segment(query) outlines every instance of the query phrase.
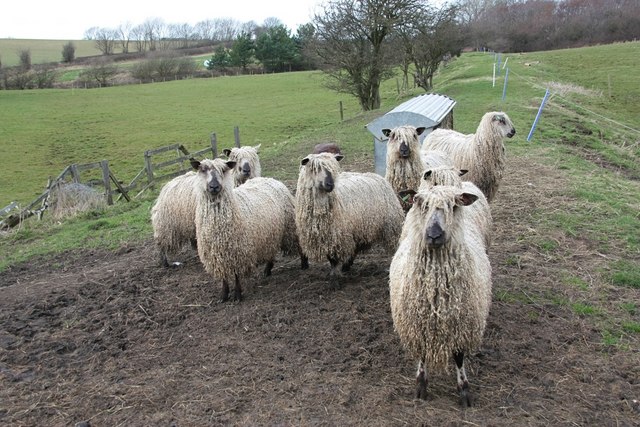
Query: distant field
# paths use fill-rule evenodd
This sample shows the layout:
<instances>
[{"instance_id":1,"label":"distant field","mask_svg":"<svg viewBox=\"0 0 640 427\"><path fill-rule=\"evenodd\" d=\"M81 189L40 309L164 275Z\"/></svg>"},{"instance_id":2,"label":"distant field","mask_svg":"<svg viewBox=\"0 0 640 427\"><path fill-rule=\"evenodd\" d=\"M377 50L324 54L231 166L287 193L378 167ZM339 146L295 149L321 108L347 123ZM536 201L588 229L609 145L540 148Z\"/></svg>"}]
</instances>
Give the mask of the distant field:
<instances>
[{"instance_id":1,"label":"distant field","mask_svg":"<svg viewBox=\"0 0 640 427\"><path fill-rule=\"evenodd\" d=\"M30 51L32 64L36 64L52 62L60 62L62 59L62 54L63 46L69 42L72 42L76 48L75 53L75 58L98 55L101 53L95 46L95 42L88 40L48 40L26 39L0 39L0 58L3 67L7 67L14 66L19 64L19 52L26 49Z\"/></svg>"}]
</instances>

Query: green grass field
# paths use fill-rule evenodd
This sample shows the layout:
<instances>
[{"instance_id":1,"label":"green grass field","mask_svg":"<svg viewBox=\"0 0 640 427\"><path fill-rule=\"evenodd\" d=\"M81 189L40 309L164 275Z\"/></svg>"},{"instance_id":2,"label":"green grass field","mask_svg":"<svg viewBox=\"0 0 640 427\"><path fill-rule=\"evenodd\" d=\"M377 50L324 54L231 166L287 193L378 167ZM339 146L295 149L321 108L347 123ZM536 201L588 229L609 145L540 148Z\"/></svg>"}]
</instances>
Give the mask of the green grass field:
<instances>
[{"instance_id":1,"label":"green grass field","mask_svg":"<svg viewBox=\"0 0 640 427\"><path fill-rule=\"evenodd\" d=\"M48 40L26 39L0 39L0 59L3 67L10 67L20 64L19 52L26 50L30 51L32 64L38 64L62 61L62 56L63 46L72 41L76 49L75 52L75 58L99 55L101 53L95 46L94 41L86 40Z\"/></svg>"},{"instance_id":2,"label":"green grass field","mask_svg":"<svg viewBox=\"0 0 640 427\"><path fill-rule=\"evenodd\" d=\"M242 145L261 144L263 174L292 182L297 175L299 159L318 141L337 141L348 155L343 167L368 165L373 170L372 138L364 125L412 96L422 93L417 89L398 95L395 80L384 82L382 110L362 114L355 99L324 89L320 72L295 73L186 80L166 83L81 90L0 91L0 140L4 151L0 161L0 208L15 200L24 206L41 193L49 176L57 176L67 165L108 159L116 177L127 184L143 167L143 151L180 141L191 151L208 146L210 133L216 132L221 147L233 145L233 126L239 126ZM434 91L455 98L454 127L461 132L473 132L484 111L506 110L517 125L518 133L508 147L511 154L535 153L568 172L573 178L571 194L585 206L578 211L533 212L544 227L572 235L588 234L592 240L605 246L603 250L623 250L636 257L640 249L640 224L638 199L640 170L639 148L640 76L630 71L640 66L640 42L569 50L506 55L510 72L506 95L503 101L504 69L492 87L493 54L469 53L447 65L434 80ZM148 192L132 203L120 203L98 216L91 213L62 224L30 219L17 231L0 240L1 268L36 255L78 247L102 246L115 247L127 241L150 237L148 213L155 193ZM624 263L612 265L611 275L622 282L638 283L638 269ZM547 87L553 92L530 142L525 140ZM344 101L345 121L340 122L338 101ZM611 247L611 240L624 242L622 247Z\"/></svg>"}]
</instances>

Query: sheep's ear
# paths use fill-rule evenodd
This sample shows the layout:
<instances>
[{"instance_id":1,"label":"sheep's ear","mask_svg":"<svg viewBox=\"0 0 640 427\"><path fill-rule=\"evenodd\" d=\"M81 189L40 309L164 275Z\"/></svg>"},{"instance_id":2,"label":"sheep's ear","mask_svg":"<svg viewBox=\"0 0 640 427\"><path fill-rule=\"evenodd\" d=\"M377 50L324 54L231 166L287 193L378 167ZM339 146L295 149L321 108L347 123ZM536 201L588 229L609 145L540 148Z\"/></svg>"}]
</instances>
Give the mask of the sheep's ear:
<instances>
[{"instance_id":1,"label":"sheep's ear","mask_svg":"<svg viewBox=\"0 0 640 427\"><path fill-rule=\"evenodd\" d=\"M345 156L341 154L337 154L336 153L335 158L337 161L341 161L344 157Z\"/></svg>"},{"instance_id":2,"label":"sheep's ear","mask_svg":"<svg viewBox=\"0 0 640 427\"><path fill-rule=\"evenodd\" d=\"M432 173L432 170L428 170L424 172L423 178L424 180L428 180L430 177Z\"/></svg>"},{"instance_id":3,"label":"sheep's ear","mask_svg":"<svg viewBox=\"0 0 640 427\"><path fill-rule=\"evenodd\" d=\"M193 169L198 171L201 163L197 160L193 158L190 158L190 163Z\"/></svg>"},{"instance_id":4,"label":"sheep's ear","mask_svg":"<svg viewBox=\"0 0 640 427\"><path fill-rule=\"evenodd\" d=\"M402 190L397 193L400 198L404 203L413 204L415 199L416 191L408 189L409 190Z\"/></svg>"},{"instance_id":5,"label":"sheep's ear","mask_svg":"<svg viewBox=\"0 0 640 427\"><path fill-rule=\"evenodd\" d=\"M261 144L257 144L259 145L254 146L254 148L256 151L257 152L258 152L261 146Z\"/></svg>"},{"instance_id":6,"label":"sheep's ear","mask_svg":"<svg viewBox=\"0 0 640 427\"><path fill-rule=\"evenodd\" d=\"M421 135L426 129L426 127L420 127L416 128L417 135Z\"/></svg>"},{"instance_id":7,"label":"sheep's ear","mask_svg":"<svg viewBox=\"0 0 640 427\"><path fill-rule=\"evenodd\" d=\"M304 166L305 165L309 162L310 159L307 157L306 157L302 159L301 164L302 165Z\"/></svg>"},{"instance_id":8,"label":"sheep's ear","mask_svg":"<svg viewBox=\"0 0 640 427\"><path fill-rule=\"evenodd\" d=\"M468 170L464 169L460 169L462 170L459 170L459 176L463 176L468 173Z\"/></svg>"},{"instance_id":9,"label":"sheep's ear","mask_svg":"<svg viewBox=\"0 0 640 427\"><path fill-rule=\"evenodd\" d=\"M237 162L233 161L228 161L227 160L226 165L228 168L228 170L231 170L236 166Z\"/></svg>"},{"instance_id":10,"label":"sheep's ear","mask_svg":"<svg viewBox=\"0 0 640 427\"><path fill-rule=\"evenodd\" d=\"M391 133L391 129L382 129L382 132L384 136L389 137Z\"/></svg>"},{"instance_id":11,"label":"sheep's ear","mask_svg":"<svg viewBox=\"0 0 640 427\"><path fill-rule=\"evenodd\" d=\"M470 193L463 193L457 196L456 197L456 204L459 206L468 206L474 203L478 198L478 196L474 194Z\"/></svg>"},{"instance_id":12,"label":"sheep's ear","mask_svg":"<svg viewBox=\"0 0 640 427\"><path fill-rule=\"evenodd\" d=\"M229 157L231 153L231 149L223 149L223 151L222 151L225 156Z\"/></svg>"}]
</instances>

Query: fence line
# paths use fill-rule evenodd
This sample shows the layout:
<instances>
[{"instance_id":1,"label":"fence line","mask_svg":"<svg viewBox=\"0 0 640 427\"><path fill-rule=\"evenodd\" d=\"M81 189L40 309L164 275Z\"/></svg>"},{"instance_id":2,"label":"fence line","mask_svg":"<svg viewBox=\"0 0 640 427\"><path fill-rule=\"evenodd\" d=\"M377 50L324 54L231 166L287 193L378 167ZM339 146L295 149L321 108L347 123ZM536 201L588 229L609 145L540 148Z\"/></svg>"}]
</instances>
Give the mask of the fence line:
<instances>
[{"instance_id":1,"label":"fence line","mask_svg":"<svg viewBox=\"0 0 640 427\"><path fill-rule=\"evenodd\" d=\"M213 132L210 137L210 146L190 153L183 145L179 143L144 151L144 167L133 179L128 185L122 185L111 170L107 160L83 164L73 164L68 166L54 179L49 178L45 191L28 205L17 213L9 214L13 210L19 209L15 202L0 210L0 216L8 215L0 221L0 229L12 228L31 216L36 216L40 219L47 208L52 189L63 182L83 183L82 173L96 169L101 170L101 179L85 181L91 186L99 185L104 188L104 195L108 205L113 205L113 196L117 194L116 202L122 198L131 201L129 193L142 185L142 180L146 177L146 182L135 196L137 199L146 189L153 188L156 183L184 174L192 168L184 165L192 159L211 155L212 159L218 156L217 137ZM176 151L176 157L166 160L157 162L153 161L154 156L169 152ZM234 129L235 146L240 147L240 140L239 129L236 125ZM178 168L166 173L166 169L176 166ZM111 184L116 188L112 189Z\"/></svg>"}]
</instances>

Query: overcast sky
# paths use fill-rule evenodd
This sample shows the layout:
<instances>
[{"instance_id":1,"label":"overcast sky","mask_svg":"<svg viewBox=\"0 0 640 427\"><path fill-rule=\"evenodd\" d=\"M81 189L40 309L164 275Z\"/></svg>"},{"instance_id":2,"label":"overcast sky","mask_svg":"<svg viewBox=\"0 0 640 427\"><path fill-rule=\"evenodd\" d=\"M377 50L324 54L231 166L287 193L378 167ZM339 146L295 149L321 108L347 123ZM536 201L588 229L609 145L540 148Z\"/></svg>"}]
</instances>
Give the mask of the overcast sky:
<instances>
[{"instance_id":1,"label":"overcast sky","mask_svg":"<svg viewBox=\"0 0 640 427\"><path fill-rule=\"evenodd\" d=\"M178 24L185 23L193 25L200 21L218 18L232 18L241 22L254 21L259 25L268 17L277 17L294 33L300 24L310 22L316 5L322 4L322 0L216 0L212 1L192 0L167 1L129 0L109 0L101 2L70 0L8 0L3 2L0 12L0 38L72 40L82 40L86 30L92 27L116 28L121 24L129 22L136 26L151 18L160 18L167 24Z\"/></svg>"}]
</instances>

